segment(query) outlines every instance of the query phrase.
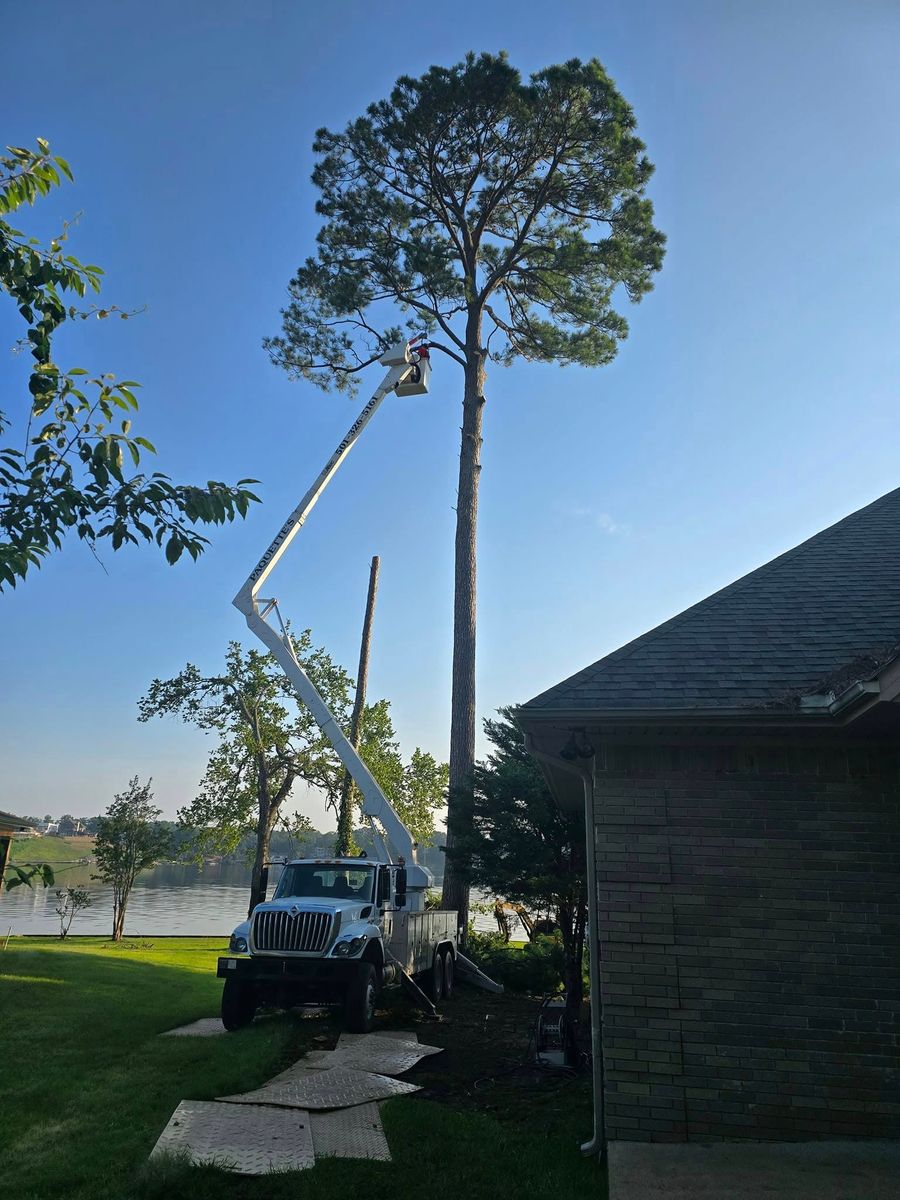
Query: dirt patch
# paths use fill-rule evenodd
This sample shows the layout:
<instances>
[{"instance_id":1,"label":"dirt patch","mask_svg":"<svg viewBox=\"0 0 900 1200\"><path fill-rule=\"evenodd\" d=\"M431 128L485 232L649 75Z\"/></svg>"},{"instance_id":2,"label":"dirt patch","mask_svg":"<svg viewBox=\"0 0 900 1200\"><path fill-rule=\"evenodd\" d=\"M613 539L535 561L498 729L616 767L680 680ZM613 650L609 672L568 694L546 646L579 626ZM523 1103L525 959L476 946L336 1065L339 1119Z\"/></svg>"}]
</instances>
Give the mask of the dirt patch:
<instances>
[{"instance_id":1,"label":"dirt patch","mask_svg":"<svg viewBox=\"0 0 900 1200\"><path fill-rule=\"evenodd\" d=\"M586 1065L577 1071L536 1066L534 1059L534 1033L541 1000L508 992L500 995L459 987L452 1000L442 1006L440 1017L436 1022L407 1007L399 998L384 1014L383 1028L415 1028L420 1041L444 1047L444 1053L426 1058L403 1076L423 1089L421 1095L462 1111L478 1111L520 1124L529 1119L537 1126L586 1125L585 1136L590 1132L590 1077Z\"/></svg>"},{"instance_id":2,"label":"dirt patch","mask_svg":"<svg viewBox=\"0 0 900 1200\"><path fill-rule=\"evenodd\" d=\"M590 1020L587 1005L582 1022L584 1061L578 1070L538 1067L533 1060L535 1027L541 999L508 992L498 995L460 986L450 1001L442 1004L438 1019L432 1019L410 1005L399 989L391 988L383 994L374 1031L414 1029L420 1042L443 1047L444 1053L427 1057L402 1076L422 1089L419 1095L461 1111L480 1112L517 1125L529 1124L537 1132L561 1132L583 1141L591 1134L592 1112L589 1062ZM283 1051L285 1068L307 1051L334 1049L343 1026L339 1010L293 1010L292 1033Z\"/></svg>"}]
</instances>

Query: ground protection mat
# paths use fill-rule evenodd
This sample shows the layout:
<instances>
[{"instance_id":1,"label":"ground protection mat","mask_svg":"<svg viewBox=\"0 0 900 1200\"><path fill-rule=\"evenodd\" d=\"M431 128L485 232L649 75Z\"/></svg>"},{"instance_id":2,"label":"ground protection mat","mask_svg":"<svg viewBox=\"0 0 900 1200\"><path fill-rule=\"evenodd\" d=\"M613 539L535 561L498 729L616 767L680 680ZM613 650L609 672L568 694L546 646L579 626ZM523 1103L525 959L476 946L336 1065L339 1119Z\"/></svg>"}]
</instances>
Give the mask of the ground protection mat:
<instances>
[{"instance_id":1,"label":"ground protection mat","mask_svg":"<svg viewBox=\"0 0 900 1200\"><path fill-rule=\"evenodd\" d=\"M310 1113L314 1149L317 1158L323 1156L390 1161L391 1155L382 1125L377 1103L367 1103L345 1109Z\"/></svg>"},{"instance_id":2,"label":"ground protection mat","mask_svg":"<svg viewBox=\"0 0 900 1200\"><path fill-rule=\"evenodd\" d=\"M395 1030L378 1030L377 1033L360 1034L356 1033L342 1032L339 1039L341 1043L353 1043L368 1040L374 1037L387 1038L410 1042L418 1042L418 1037L415 1031Z\"/></svg>"},{"instance_id":3,"label":"ground protection mat","mask_svg":"<svg viewBox=\"0 0 900 1200\"><path fill-rule=\"evenodd\" d=\"M389 1039L382 1039L375 1043L360 1042L351 1045L339 1044L332 1052L323 1052L320 1066L342 1067L373 1072L395 1076L407 1072L431 1052L439 1052L439 1048L423 1047L416 1043L405 1043Z\"/></svg>"},{"instance_id":4,"label":"ground protection mat","mask_svg":"<svg viewBox=\"0 0 900 1200\"><path fill-rule=\"evenodd\" d=\"M222 1103L187 1100L179 1104L151 1153L151 1158L164 1153L187 1153L195 1164L212 1164L241 1174L263 1175L270 1171L297 1170L313 1167L315 1158L310 1117L307 1112L291 1108L240 1107Z\"/></svg>"},{"instance_id":5,"label":"ground protection mat","mask_svg":"<svg viewBox=\"0 0 900 1200\"><path fill-rule=\"evenodd\" d=\"M410 1093L420 1090L417 1086L379 1074L339 1067L331 1070L301 1070L279 1082L274 1081L248 1093L219 1097L221 1101L236 1105L277 1105L308 1109L334 1109L351 1107L372 1101Z\"/></svg>"},{"instance_id":6,"label":"ground protection mat","mask_svg":"<svg viewBox=\"0 0 900 1200\"><path fill-rule=\"evenodd\" d=\"M336 1049L354 1049L372 1048L381 1050L387 1053L403 1050L412 1053L418 1053L420 1057L436 1054L442 1052L442 1047L434 1046L419 1042L415 1037L411 1039L391 1036L379 1032L362 1035L349 1035L341 1032Z\"/></svg>"},{"instance_id":7,"label":"ground protection mat","mask_svg":"<svg viewBox=\"0 0 900 1200\"><path fill-rule=\"evenodd\" d=\"M188 1036L205 1037L223 1035L227 1032L219 1018L203 1018L186 1025L166 1031L159 1036L176 1037L184 1037Z\"/></svg>"}]
</instances>

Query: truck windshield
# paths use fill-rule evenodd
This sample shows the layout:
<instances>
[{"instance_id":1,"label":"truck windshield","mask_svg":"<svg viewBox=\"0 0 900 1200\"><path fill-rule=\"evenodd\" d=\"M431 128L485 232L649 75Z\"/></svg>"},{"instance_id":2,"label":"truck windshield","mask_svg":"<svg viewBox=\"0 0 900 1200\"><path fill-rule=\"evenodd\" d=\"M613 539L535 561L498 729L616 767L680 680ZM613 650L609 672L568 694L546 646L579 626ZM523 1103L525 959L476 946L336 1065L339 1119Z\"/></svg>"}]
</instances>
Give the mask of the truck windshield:
<instances>
[{"instance_id":1,"label":"truck windshield","mask_svg":"<svg viewBox=\"0 0 900 1200\"><path fill-rule=\"evenodd\" d=\"M286 865L273 898L295 897L358 900L363 903L373 902L374 868L370 866L351 866L334 863L305 863Z\"/></svg>"}]
</instances>

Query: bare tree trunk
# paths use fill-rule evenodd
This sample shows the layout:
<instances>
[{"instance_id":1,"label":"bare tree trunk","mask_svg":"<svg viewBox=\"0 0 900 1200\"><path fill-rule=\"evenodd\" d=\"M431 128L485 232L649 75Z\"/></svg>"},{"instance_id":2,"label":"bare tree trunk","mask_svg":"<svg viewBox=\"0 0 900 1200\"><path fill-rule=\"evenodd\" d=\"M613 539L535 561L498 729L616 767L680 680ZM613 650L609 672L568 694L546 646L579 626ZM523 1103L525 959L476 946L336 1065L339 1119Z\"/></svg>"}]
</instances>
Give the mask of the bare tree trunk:
<instances>
[{"instance_id":1,"label":"bare tree trunk","mask_svg":"<svg viewBox=\"0 0 900 1200\"><path fill-rule=\"evenodd\" d=\"M511 938L511 927L505 904L497 897L494 906L494 915L499 931L503 938L504 942L508 944Z\"/></svg>"},{"instance_id":2,"label":"bare tree trunk","mask_svg":"<svg viewBox=\"0 0 900 1200\"><path fill-rule=\"evenodd\" d=\"M123 936L125 916L127 900L127 893L121 892L114 894L114 916L112 939L115 943L121 941Z\"/></svg>"},{"instance_id":3,"label":"bare tree trunk","mask_svg":"<svg viewBox=\"0 0 900 1200\"><path fill-rule=\"evenodd\" d=\"M372 625L377 590L380 561L379 556L372 556L367 602L363 628L354 706L352 713L349 740L353 747L358 750L360 725L366 697ZM339 805L336 850L337 855L350 855L352 848L355 785L349 771L345 771Z\"/></svg>"},{"instance_id":4,"label":"bare tree trunk","mask_svg":"<svg viewBox=\"0 0 900 1200\"><path fill-rule=\"evenodd\" d=\"M458 911L461 935L464 942L468 924L469 891L458 864L453 861L453 819L464 815L471 802L472 780L475 757L476 716L476 561L478 492L480 473L484 399L485 355L480 346L480 326L473 316L467 335L467 344L455 546L454 630L450 738L447 855L442 897L443 907Z\"/></svg>"},{"instance_id":5,"label":"bare tree trunk","mask_svg":"<svg viewBox=\"0 0 900 1200\"><path fill-rule=\"evenodd\" d=\"M255 856L251 877L250 902L248 909L248 918L252 916L253 910L257 904L262 902L266 899L264 879L265 864L269 857L269 850L271 835L277 816L277 807L274 807L267 794L260 798L259 815Z\"/></svg>"}]
</instances>

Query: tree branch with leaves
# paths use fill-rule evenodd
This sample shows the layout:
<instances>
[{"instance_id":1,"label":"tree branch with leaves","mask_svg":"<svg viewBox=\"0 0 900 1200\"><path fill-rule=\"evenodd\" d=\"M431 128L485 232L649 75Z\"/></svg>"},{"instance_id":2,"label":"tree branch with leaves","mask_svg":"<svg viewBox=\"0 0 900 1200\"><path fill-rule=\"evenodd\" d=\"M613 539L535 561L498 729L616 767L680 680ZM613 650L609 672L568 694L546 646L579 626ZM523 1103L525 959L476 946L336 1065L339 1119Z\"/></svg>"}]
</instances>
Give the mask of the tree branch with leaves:
<instances>
[{"instance_id":1,"label":"tree branch with leaves","mask_svg":"<svg viewBox=\"0 0 900 1200\"><path fill-rule=\"evenodd\" d=\"M145 722L156 716L173 716L217 737L195 800L178 812L179 824L194 831L195 853L232 852L249 833L256 839L249 911L264 897L262 883L272 833L296 784L306 784L335 799L339 791L342 767L330 744L306 707L297 703L290 682L271 655L230 642L222 673L205 676L191 663L171 680L154 680L139 704L139 720ZM322 649L313 647L309 630L291 637L296 655L338 721L345 726L349 717L350 676Z\"/></svg>"},{"instance_id":2,"label":"tree branch with leaves","mask_svg":"<svg viewBox=\"0 0 900 1200\"><path fill-rule=\"evenodd\" d=\"M174 484L164 473L131 473L155 447L131 428L138 409L137 383L107 374L92 376L82 368L61 369L53 357L53 337L67 321L129 317L133 315L114 306L81 305L87 296L99 294L103 271L66 253L68 226L46 246L10 225L5 217L47 195L72 173L65 159L51 154L47 141L38 138L37 150L11 146L0 158L0 291L10 297L27 328L21 344L29 348L32 360L27 398L12 411L0 411L0 434L10 434L8 443L0 446L0 588L15 586L72 532L96 553L101 544L116 550L128 543L155 542L172 564L186 551L195 560L208 542L196 526L222 524L244 516L256 498L246 479L233 486L211 480L204 486Z\"/></svg>"},{"instance_id":3,"label":"tree branch with leaves","mask_svg":"<svg viewBox=\"0 0 900 1200\"><path fill-rule=\"evenodd\" d=\"M205 676L191 663L170 680L154 680L138 704L140 722L163 716L174 717L216 737L196 798L178 812L179 825L192 831L194 852L199 858L210 852L232 853L248 835L254 839L254 855L248 913L264 898L262 882L272 836L279 822L296 834L312 827L302 816L299 826L286 815L286 807L297 784L318 790L331 807L337 806L344 774L343 765L307 708L298 701L288 678L272 655L230 642L221 674ZM359 754L417 839L427 845L433 835L435 814L445 801L447 768L417 748L408 764L403 763L386 700L380 700L363 708ZM353 679L322 649L313 647L310 630L291 636L295 654L341 728L349 729Z\"/></svg>"}]
</instances>

